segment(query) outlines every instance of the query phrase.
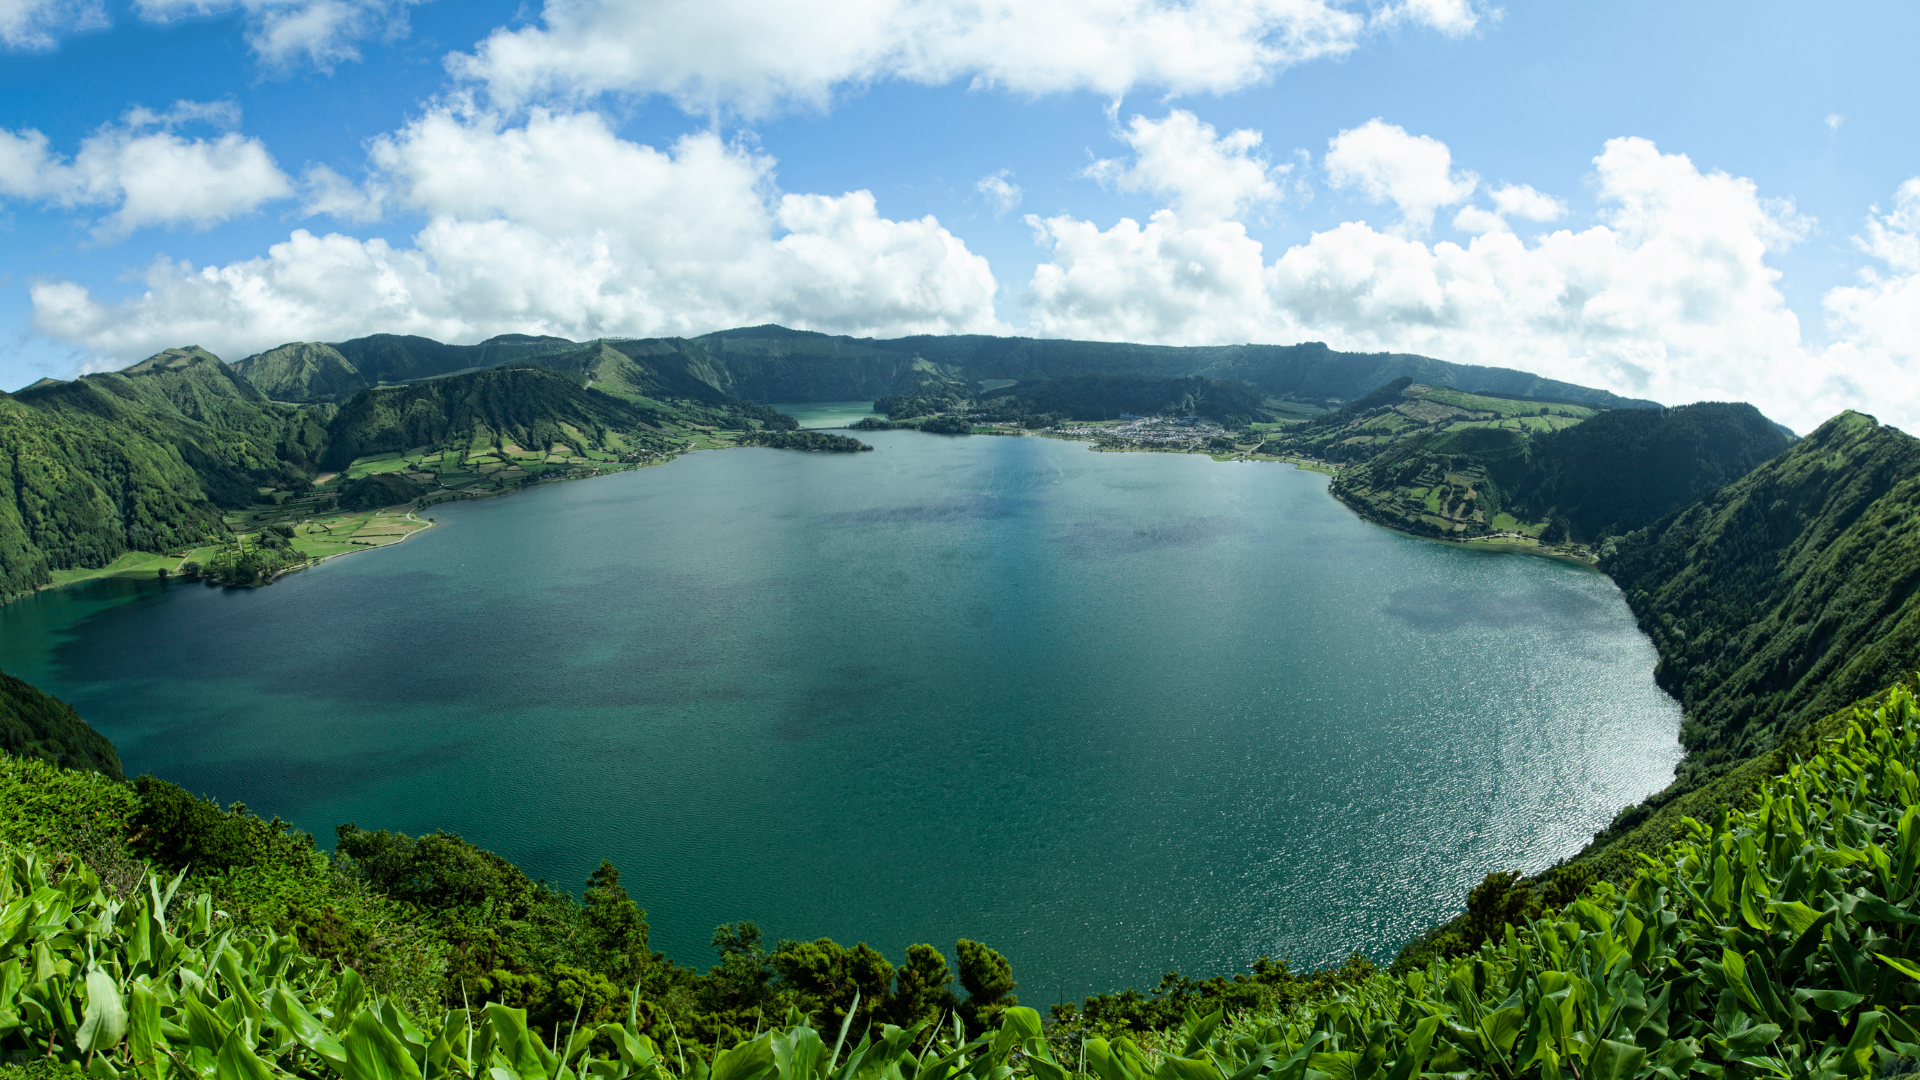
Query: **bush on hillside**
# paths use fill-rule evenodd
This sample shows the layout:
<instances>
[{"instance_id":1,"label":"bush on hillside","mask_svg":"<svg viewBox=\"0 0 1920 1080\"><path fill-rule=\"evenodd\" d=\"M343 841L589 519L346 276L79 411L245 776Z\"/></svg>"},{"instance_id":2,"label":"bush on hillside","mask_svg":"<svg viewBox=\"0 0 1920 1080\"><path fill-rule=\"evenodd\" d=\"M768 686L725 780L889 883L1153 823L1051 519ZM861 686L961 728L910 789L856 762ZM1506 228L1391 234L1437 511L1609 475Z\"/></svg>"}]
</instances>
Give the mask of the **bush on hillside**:
<instances>
[{"instance_id":1,"label":"bush on hillside","mask_svg":"<svg viewBox=\"0 0 1920 1080\"><path fill-rule=\"evenodd\" d=\"M355 512L372 510L413 501L426 494L426 488L398 473L386 472L370 474L351 481L342 488L339 500L339 509Z\"/></svg>"}]
</instances>

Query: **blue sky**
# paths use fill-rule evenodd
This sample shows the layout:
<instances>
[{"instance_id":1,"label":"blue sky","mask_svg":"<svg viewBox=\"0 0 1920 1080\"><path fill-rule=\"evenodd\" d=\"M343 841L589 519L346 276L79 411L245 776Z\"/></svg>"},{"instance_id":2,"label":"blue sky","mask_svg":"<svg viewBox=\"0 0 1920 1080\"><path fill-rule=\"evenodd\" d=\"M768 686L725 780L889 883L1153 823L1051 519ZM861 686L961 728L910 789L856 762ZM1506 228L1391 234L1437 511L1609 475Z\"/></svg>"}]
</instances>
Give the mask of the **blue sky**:
<instances>
[{"instance_id":1,"label":"blue sky","mask_svg":"<svg viewBox=\"0 0 1920 1080\"><path fill-rule=\"evenodd\" d=\"M1190 343L1311 340L1513 366L1663 401L1743 398L1802 431L1846 406L1907 426L1920 419L1920 180L1920 77L1911 61L1920 9L1898 4L1487 4L1474 0L968 0L861 0L824 7L776 0L570 0L533 4L384 0L0 0L0 387L119 366L173 344L202 343L231 360L280 343L396 330L467 342L518 329L580 337L695 333L766 320L844 333L994 332Z\"/></svg>"}]
</instances>

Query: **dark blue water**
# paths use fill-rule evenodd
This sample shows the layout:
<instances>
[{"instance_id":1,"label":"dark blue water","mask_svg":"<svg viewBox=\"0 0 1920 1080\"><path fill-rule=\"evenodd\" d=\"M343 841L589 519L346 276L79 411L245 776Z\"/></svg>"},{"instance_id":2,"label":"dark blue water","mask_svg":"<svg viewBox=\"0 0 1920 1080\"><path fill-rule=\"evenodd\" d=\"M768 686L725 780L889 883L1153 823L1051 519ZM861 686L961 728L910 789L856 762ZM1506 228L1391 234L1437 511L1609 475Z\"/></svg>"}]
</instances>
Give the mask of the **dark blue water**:
<instances>
[{"instance_id":1,"label":"dark blue water","mask_svg":"<svg viewBox=\"0 0 1920 1080\"><path fill-rule=\"evenodd\" d=\"M1574 850L1618 809L1664 785L1677 759L1678 707L1652 683L1655 656L1608 579L1574 565L1425 543L1363 524L1325 493L1325 477L1282 465L1151 454L1099 454L1060 440L875 433L876 452L834 456L758 449L700 453L663 467L434 509L441 526L396 547L337 560L254 592L102 583L49 592L0 610L0 665L68 699L118 745L126 764L293 821L327 840L341 821L414 832L448 828L575 889L602 857L615 860L669 955L704 965L715 924L753 918L772 936L865 940L897 958L909 942L980 938L1007 953L1031 1003L1153 980L1170 967L1195 975L1237 971L1261 953L1319 965L1358 948L1380 955L1456 908L1469 885L1496 868L1537 869Z\"/></svg>"}]
</instances>

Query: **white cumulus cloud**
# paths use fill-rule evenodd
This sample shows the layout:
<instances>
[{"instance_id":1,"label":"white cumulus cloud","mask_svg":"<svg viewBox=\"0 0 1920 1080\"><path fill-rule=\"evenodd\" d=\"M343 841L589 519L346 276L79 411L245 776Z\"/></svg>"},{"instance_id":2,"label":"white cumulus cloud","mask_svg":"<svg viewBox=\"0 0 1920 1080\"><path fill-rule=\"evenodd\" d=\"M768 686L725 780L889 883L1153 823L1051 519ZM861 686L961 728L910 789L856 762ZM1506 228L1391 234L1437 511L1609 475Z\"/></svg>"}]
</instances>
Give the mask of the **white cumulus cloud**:
<instances>
[{"instance_id":1,"label":"white cumulus cloud","mask_svg":"<svg viewBox=\"0 0 1920 1080\"><path fill-rule=\"evenodd\" d=\"M340 63L360 60L359 43L370 38L398 39L408 32L407 9L425 0L134 0L134 11L147 22L165 23L179 19L240 12L245 19L247 43L267 67L283 70L304 66L330 72Z\"/></svg>"},{"instance_id":2,"label":"white cumulus cloud","mask_svg":"<svg viewBox=\"0 0 1920 1080\"><path fill-rule=\"evenodd\" d=\"M1135 115L1120 137L1135 151L1132 162L1102 158L1086 170L1086 175L1127 192L1145 191L1169 199L1173 210L1188 223L1230 218L1251 207L1279 201L1283 194L1277 180L1293 168L1290 164L1276 167L1257 152L1263 138L1259 132L1241 128L1223 136L1190 111L1174 109L1161 121Z\"/></svg>"},{"instance_id":3,"label":"white cumulus cloud","mask_svg":"<svg viewBox=\"0 0 1920 1080\"><path fill-rule=\"evenodd\" d=\"M1824 298L1830 328L1836 339L1828 355L1860 397L1859 408L1871 412L1890 406L1912 419L1920 419L1920 387L1915 384L1915 366L1920 364L1920 176L1906 181L1896 192L1892 210L1872 212L1858 246L1886 267L1862 269L1857 285L1834 288Z\"/></svg>"},{"instance_id":4,"label":"white cumulus cloud","mask_svg":"<svg viewBox=\"0 0 1920 1080\"><path fill-rule=\"evenodd\" d=\"M1920 419L1920 396L1903 373L1920 340L1920 180L1902 188L1892 210L1874 215L1859 242L1887 268L1829 296L1830 324L1846 336L1845 346L1817 350L1806 344L1766 257L1798 241L1810 225L1789 203L1763 198L1751 181L1701 169L1683 155L1662 153L1646 139L1612 139L1594 160L1599 222L1582 230L1562 229L1526 242L1505 228L1489 230L1462 247L1348 221L1270 256L1233 221L1188 223L1172 210L1107 228L1069 217L1030 219L1053 256L1036 270L1025 292L1033 329L1051 335L1173 343L1323 340L1337 348L1415 352L1457 361L1506 366L1673 403L1709 399L1750 400L1774 417L1803 431L1841 409L1888 401L1891 417ZM1465 193L1444 144L1432 143L1412 155L1348 154L1344 175L1416 210ZM1488 217L1559 215L1562 205L1537 191L1498 188ZM1368 166L1407 156L1423 161L1418 170ZM1399 133L1382 143L1404 147L1417 141Z\"/></svg>"},{"instance_id":5,"label":"white cumulus cloud","mask_svg":"<svg viewBox=\"0 0 1920 1080\"><path fill-rule=\"evenodd\" d=\"M1504 184L1488 192L1495 209L1489 211L1473 205L1464 206L1453 219L1454 228L1476 235L1509 229L1507 218L1512 217L1535 222L1555 221L1567 213L1566 202L1538 191L1529 185Z\"/></svg>"},{"instance_id":6,"label":"white cumulus cloud","mask_svg":"<svg viewBox=\"0 0 1920 1080\"><path fill-rule=\"evenodd\" d=\"M85 30L102 28L109 25L102 0L0 0L0 43L15 49L41 50L54 47L63 35Z\"/></svg>"},{"instance_id":7,"label":"white cumulus cloud","mask_svg":"<svg viewBox=\"0 0 1920 1080\"><path fill-rule=\"evenodd\" d=\"M1471 196L1478 184L1478 177L1470 172L1453 172L1450 148L1429 136L1412 136L1402 128L1376 118L1356 128L1343 131L1331 140L1324 161L1329 183L1338 188L1354 188L1373 202L1393 202L1402 214L1402 229L1413 234L1427 231L1438 208L1461 203Z\"/></svg>"},{"instance_id":8,"label":"white cumulus cloud","mask_svg":"<svg viewBox=\"0 0 1920 1080\"><path fill-rule=\"evenodd\" d=\"M350 209L377 198L427 218L408 246L300 230L259 257L211 267L164 259L150 265L135 296L107 301L68 281L33 286L36 329L108 360L139 358L167 345L193 340L231 358L290 340L339 339L381 330L469 342L502 332L544 332L576 337L689 334L762 321L860 335L995 331L995 281L986 263L931 217L900 221L883 217L868 191L833 196L777 192L770 157L707 133L686 136L665 150L622 140L596 114L535 112L513 125L495 115L438 109L373 145L376 176L357 192L341 178L309 173L310 199Z\"/></svg>"},{"instance_id":9,"label":"white cumulus cloud","mask_svg":"<svg viewBox=\"0 0 1920 1080\"><path fill-rule=\"evenodd\" d=\"M1003 168L976 181L975 190L987 199L994 209L994 216L998 218L1018 207L1024 195L1020 186L1011 181L1011 170Z\"/></svg>"},{"instance_id":10,"label":"white cumulus cloud","mask_svg":"<svg viewBox=\"0 0 1920 1080\"><path fill-rule=\"evenodd\" d=\"M1229 92L1264 80L1292 64L1351 52L1376 26L1418 24L1455 36L1473 31L1480 17L1466 0L1409 0L1370 11L1343 0L851 0L827 5L794 0L546 0L538 25L496 30L470 54L457 54L448 61L455 74L482 82L504 104L611 92L667 95L689 111L759 115L791 107L823 107L840 91L894 78L936 86L958 80L1030 94L1085 90L1115 97L1137 87L1155 87L1172 93Z\"/></svg>"},{"instance_id":11,"label":"white cumulus cloud","mask_svg":"<svg viewBox=\"0 0 1920 1080\"><path fill-rule=\"evenodd\" d=\"M291 195L294 188L260 140L228 131L213 138L181 136L171 129L177 124L198 122L237 123L239 111L229 103L181 102L165 114L138 107L84 139L71 160L53 150L45 136L37 130L0 131L0 196L65 208L113 208L93 229L96 241L114 241L148 225L188 225L204 228L255 210L264 203Z\"/></svg>"}]
</instances>

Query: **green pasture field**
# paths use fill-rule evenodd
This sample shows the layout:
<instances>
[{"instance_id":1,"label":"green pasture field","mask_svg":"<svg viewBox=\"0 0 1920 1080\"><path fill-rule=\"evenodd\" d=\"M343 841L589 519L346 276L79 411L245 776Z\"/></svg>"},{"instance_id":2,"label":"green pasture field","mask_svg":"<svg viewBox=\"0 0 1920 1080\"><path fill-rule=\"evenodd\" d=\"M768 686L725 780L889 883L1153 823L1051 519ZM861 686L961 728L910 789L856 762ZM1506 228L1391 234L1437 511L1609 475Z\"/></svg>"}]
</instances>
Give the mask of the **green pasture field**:
<instances>
[{"instance_id":1,"label":"green pasture field","mask_svg":"<svg viewBox=\"0 0 1920 1080\"><path fill-rule=\"evenodd\" d=\"M130 550L105 568L54 570L50 587L59 587L87 580L105 577L143 578L157 577L160 569L174 570L182 560L171 555Z\"/></svg>"},{"instance_id":2,"label":"green pasture field","mask_svg":"<svg viewBox=\"0 0 1920 1080\"><path fill-rule=\"evenodd\" d=\"M1268 398L1263 404L1264 408L1284 423L1277 424L1255 424L1256 428L1284 427L1290 422L1299 422L1322 414L1330 410L1317 405L1278 398Z\"/></svg>"},{"instance_id":3,"label":"green pasture field","mask_svg":"<svg viewBox=\"0 0 1920 1080\"><path fill-rule=\"evenodd\" d=\"M1570 418L1577 421L1597 416L1597 411L1587 407L1567 404L1518 400L1481 396L1447 388L1436 387L1427 392L1425 399L1465 409L1495 413L1503 418L1524 416L1538 417L1544 408L1549 416Z\"/></svg>"},{"instance_id":4,"label":"green pasture field","mask_svg":"<svg viewBox=\"0 0 1920 1080\"><path fill-rule=\"evenodd\" d=\"M401 452L392 452L386 454L374 455L357 459L349 466L345 476L349 480L376 473L402 471L410 468L414 462Z\"/></svg>"}]
</instances>

